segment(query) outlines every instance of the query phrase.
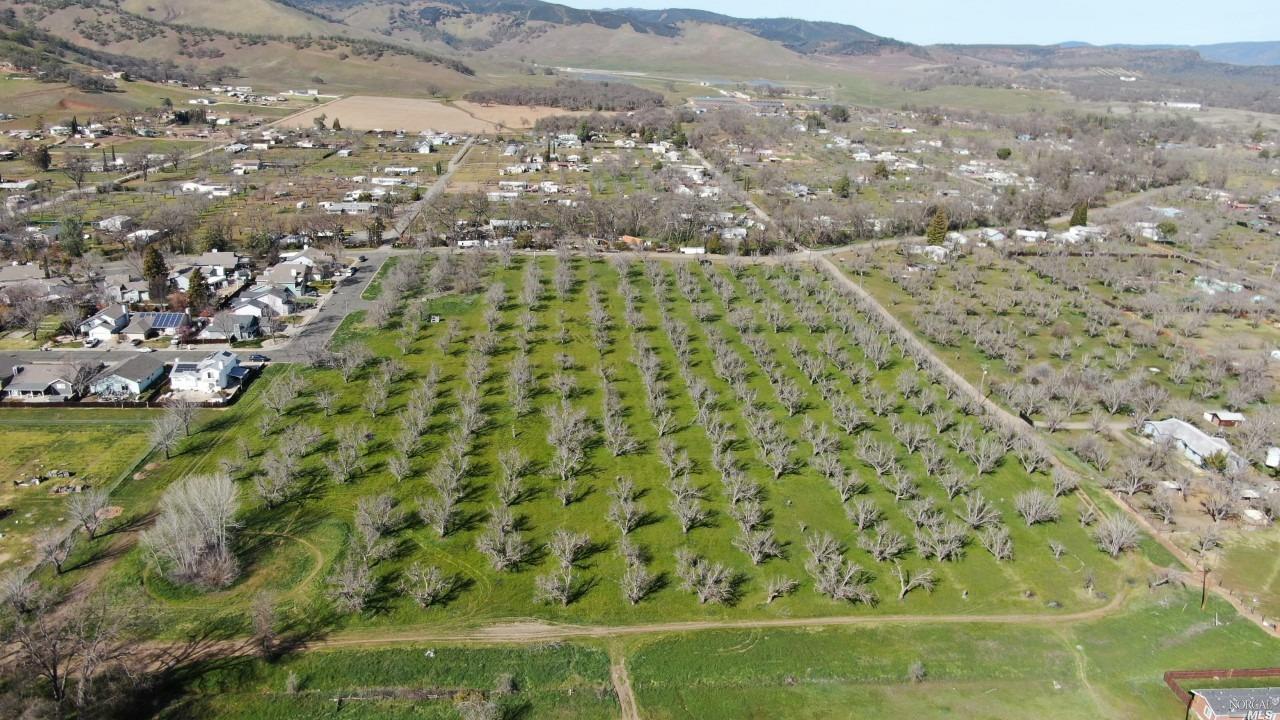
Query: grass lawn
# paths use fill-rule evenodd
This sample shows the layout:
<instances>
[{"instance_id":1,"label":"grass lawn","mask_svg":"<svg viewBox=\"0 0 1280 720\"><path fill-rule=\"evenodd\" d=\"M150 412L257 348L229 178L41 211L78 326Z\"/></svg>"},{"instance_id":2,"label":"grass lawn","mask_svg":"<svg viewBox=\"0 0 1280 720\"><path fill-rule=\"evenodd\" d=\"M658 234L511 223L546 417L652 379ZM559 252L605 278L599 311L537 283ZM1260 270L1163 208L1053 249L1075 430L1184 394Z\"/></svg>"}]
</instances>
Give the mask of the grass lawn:
<instances>
[{"instance_id":1,"label":"grass lawn","mask_svg":"<svg viewBox=\"0 0 1280 720\"><path fill-rule=\"evenodd\" d=\"M361 295L362 299L367 300L375 300L381 295L382 289L382 281L394 266L395 267L399 262L401 258L394 256L386 259L376 272L373 278L371 279Z\"/></svg>"},{"instance_id":2,"label":"grass lawn","mask_svg":"<svg viewBox=\"0 0 1280 720\"><path fill-rule=\"evenodd\" d=\"M609 659L602 650L577 645L557 644L519 647L484 647L412 646L392 649L319 651L291 657L279 663L244 661L209 670L188 686L178 688L184 697L163 709L156 717L178 719L238 717L271 718L330 717L384 719L401 718L457 718L454 705L459 699L487 694L512 716L582 720L616 718L618 707L609 683ZM497 680L510 674L515 690L508 695L494 692ZM285 692L290 674L297 676L297 692ZM413 692L446 697L426 698L408 697ZM385 697L399 691L402 697Z\"/></svg>"},{"instance_id":3,"label":"grass lawn","mask_svg":"<svg viewBox=\"0 0 1280 720\"><path fill-rule=\"evenodd\" d=\"M29 563L31 559L31 543L40 531L66 521L65 508L67 497L52 494L54 487L65 482L87 483L95 487L112 486L138 465L150 448L148 411L103 409L33 410L6 408L0 415L0 443L4 449L0 454L0 507L11 512L0 516L0 572ZM37 487L17 488L12 481L45 474L53 470L68 470L75 474L69 481L54 480Z\"/></svg>"},{"instance_id":4,"label":"grass lawn","mask_svg":"<svg viewBox=\"0 0 1280 720\"><path fill-rule=\"evenodd\" d=\"M887 717L938 718L977 717L994 719L1035 717L1068 720L1102 717L1182 718L1182 708L1160 678L1165 670L1222 667L1252 667L1273 664L1277 643L1217 600L1201 613L1196 592L1163 587L1144 596L1129 609L1109 618L1060 627L1001 625L917 626L754 632L712 632L637 642L629 667L642 714L654 718L775 718ZM908 668L917 661L924 665L925 677L920 683L908 680Z\"/></svg>"}]
</instances>

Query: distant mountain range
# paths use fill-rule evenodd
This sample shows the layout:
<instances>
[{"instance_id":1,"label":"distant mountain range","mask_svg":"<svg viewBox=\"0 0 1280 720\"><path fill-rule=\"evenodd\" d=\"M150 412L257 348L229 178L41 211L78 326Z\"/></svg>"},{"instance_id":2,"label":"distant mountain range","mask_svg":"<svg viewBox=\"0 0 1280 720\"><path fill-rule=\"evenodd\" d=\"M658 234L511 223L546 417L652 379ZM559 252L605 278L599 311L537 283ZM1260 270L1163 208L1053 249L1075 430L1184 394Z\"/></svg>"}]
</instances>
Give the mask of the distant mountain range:
<instances>
[{"instance_id":1,"label":"distant mountain range","mask_svg":"<svg viewBox=\"0 0 1280 720\"><path fill-rule=\"evenodd\" d=\"M1061 48L1103 47L1138 50L1187 49L1196 51L1205 60L1235 65L1270 66L1280 65L1280 41L1258 41L1256 42L1239 42L1196 45L1134 45L1126 44L1098 46L1082 42L1069 42L1058 44Z\"/></svg>"}]
</instances>

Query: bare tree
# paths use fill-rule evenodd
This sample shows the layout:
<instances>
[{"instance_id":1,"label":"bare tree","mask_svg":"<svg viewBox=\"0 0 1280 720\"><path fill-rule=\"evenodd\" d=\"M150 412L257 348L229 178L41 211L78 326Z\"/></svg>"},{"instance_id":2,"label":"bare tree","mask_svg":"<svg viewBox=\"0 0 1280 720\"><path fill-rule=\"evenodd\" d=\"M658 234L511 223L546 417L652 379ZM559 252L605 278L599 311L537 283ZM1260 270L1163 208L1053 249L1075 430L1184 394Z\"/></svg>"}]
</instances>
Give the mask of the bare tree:
<instances>
[{"instance_id":1,"label":"bare tree","mask_svg":"<svg viewBox=\"0 0 1280 720\"><path fill-rule=\"evenodd\" d=\"M444 572L438 567L416 562L405 572L400 584L401 590L423 609L438 604L447 599L456 586L456 580Z\"/></svg>"},{"instance_id":2,"label":"bare tree","mask_svg":"<svg viewBox=\"0 0 1280 720\"><path fill-rule=\"evenodd\" d=\"M681 549L676 552L676 575L681 581L682 588L695 594L701 604L711 603L722 604L730 601L734 597L735 589L734 577L732 571L724 565L706 560L685 549Z\"/></svg>"},{"instance_id":3,"label":"bare tree","mask_svg":"<svg viewBox=\"0 0 1280 720\"><path fill-rule=\"evenodd\" d=\"M755 566L772 557L780 557L782 553L782 547L772 529L759 529L757 530L745 530L736 537L733 542L734 546L749 556Z\"/></svg>"},{"instance_id":4,"label":"bare tree","mask_svg":"<svg viewBox=\"0 0 1280 720\"><path fill-rule=\"evenodd\" d=\"M1021 493L1015 497L1014 505L1016 510L1024 519L1028 526L1034 525L1039 523L1056 521L1060 515L1057 500L1050 494L1038 489L1033 489Z\"/></svg>"},{"instance_id":5,"label":"bare tree","mask_svg":"<svg viewBox=\"0 0 1280 720\"><path fill-rule=\"evenodd\" d=\"M238 573L238 566L231 550L231 536L238 526L234 518L239 506L238 488L224 474L187 476L170 486L161 498L157 518L153 526L142 534L142 542L150 557L167 572L170 578L178 582L210 587L226 587Z\"/></svg>"},{"instance_id":6,"label":"bare tree","mask_svg":"<svg viewBox=\"0 0 1280 720\"><path fill-rule=\"evenodd\" d=\"M150 438L154 445L163 450L166 459L170 459L172 451L177 447L181 440L182 425L180 420L167 412L154 419L152 424Z\"/></svg>"},{"instance_id":7,"label":"bare tree","mask_svg":"<svg viewBox=\"0 0 1280 720\"><path fill-rule=\"evenodd\" d=\"M936 583L933 569L927 568L913 574L899 563L894 563L894 574L898 579L900 587L899 600L903 600L912 590L919 589L932 593Z\"/></svg>"},{"instance_id":8,"label":"bare tree","mask_svg":"<svg viewBox=\"0 0 1280 720\"><path fill-rule=\"evenodd\" d=\"M656 586L658 578L637 559L628 561L620 580L620 586L624 597L633 605L637 604L650 594Z\"/></svg>"},{"instance_id":9,"label":"bare tree","mask_svg":"<svg viewBox=\"0 0 1280 720\"><path fill-rule=\"evenodd\" d=\"M771 579L766 585L765 594L765 600L766 604L770 604L775 600L792 593L798 587L799 583L793 579L784 576Z\"/></svg>"},{"instance_id":10,"label":"bare tree","mask_svg":"<svg viewBox=\"0 0 1280 720\"><path fill-rule=\"evenodd\" d=\"M54 567L57 574L62 574L64 565L77 545L77 535L60 528L51 528L43 533L36 541L36 552L40 562L50 564Z\"/></svg>"},{"instance_id":11,"label":"bare tree","mask_svg":"<svg viewBox=\"0 0 1280 720\"><path fill-rule=\"evenodd\" d=\"M534 599L538 602L567 606L572 600L575 594L573 576L573 569L571 565L561 565L546 574L537 576L534 581L535 590Z\"/></svg>"},{"instance_id":12,"label":"bare tree","mask_svg":"<svg viewBox=\"0 0 1280 720\"><path fill-rule=\"evenodd\" d=\"M363 555L357 552L349 552L337 565L328 578L328 596L340 611L351 614L359 613L363 611L376 588L376 583L371 568Z\"/></svg>"},{"instance_id":13,"label":"bare tree","mask_svg":"<svg viewBox=\"0 0 1280 720\"><path fill-rule=\"evenodd\" d=\"M1105 517L1099 522L1094 530L1094 538L1099 548L1111 556L1115 557L1126 551L1137 547L1140 535L1137 525L1128 517L1118 512Z\"/></svg>"},{"instance_id":14,"label":"bare tree","mask_svg":"<svg viewBox=\"0 0 1280 720\"><path fill-rule=\"evenodd\" d=\"M73 496L68 502L68 511L79 526L84 529L90 540L94 539L104 520L103 516L106 510L109 496L105 490L100 488L93 488Z\"/></svg>"}]
</instances>

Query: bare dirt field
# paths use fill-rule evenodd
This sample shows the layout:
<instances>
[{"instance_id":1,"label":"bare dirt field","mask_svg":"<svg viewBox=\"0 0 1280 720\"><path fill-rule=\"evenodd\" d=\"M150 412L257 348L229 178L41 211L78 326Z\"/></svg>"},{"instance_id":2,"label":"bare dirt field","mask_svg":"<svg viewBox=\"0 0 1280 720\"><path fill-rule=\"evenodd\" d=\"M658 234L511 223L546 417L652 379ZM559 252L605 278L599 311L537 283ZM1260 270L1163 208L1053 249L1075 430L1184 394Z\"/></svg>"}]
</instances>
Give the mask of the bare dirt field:
<instances>
[{"instance_id":1,"label":"bare dirt field","mask_svg":"<svg viewBox=\"0 0 1280 720\"><path fill-rule=\"evenodd\" d=\"M529 128L540 118L557 114L573 114L556 108L497 105L484 105L462 101L451 104L425 99L366 96L350 96L288 119L281 124L290 127L309 127L322 112L330 120L339 119L345 128L365 130L377 129L416 132L428 130L462 133L478 133L493 132L503 128Z\"/></svg>"}]
</instances>

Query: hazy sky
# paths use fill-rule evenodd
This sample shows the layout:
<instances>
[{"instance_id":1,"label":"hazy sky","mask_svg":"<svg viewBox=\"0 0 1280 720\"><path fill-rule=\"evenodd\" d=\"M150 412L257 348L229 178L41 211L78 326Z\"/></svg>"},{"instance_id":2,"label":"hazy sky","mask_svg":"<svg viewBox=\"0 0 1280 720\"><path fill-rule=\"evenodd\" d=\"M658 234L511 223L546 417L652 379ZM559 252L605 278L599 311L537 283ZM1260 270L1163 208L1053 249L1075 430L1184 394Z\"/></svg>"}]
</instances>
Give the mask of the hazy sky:
<instances>
[{"instance_id":1,"label":"hazy sky","mask_svg":"<svg viewBox=\"0 0 1280 720\"><path fill-rule=\"evenodd\" d=\"M946 42L975 43L1024 43L1049 44L1066 41L1083 41L1095 43L1196 44L1258 40L1280 41L1280 4L1275 0L1221 0L1217 2L1174 0L884 0L857 4L848 0L811 0L797 4L763 0L638 0L603 2L596 0L552 0L580 8L636 7L647 8L690 7L741 17L799 17L812 20L828 20L856 25L871 32L919 44Z\"/></svg>"}]
</instances>

